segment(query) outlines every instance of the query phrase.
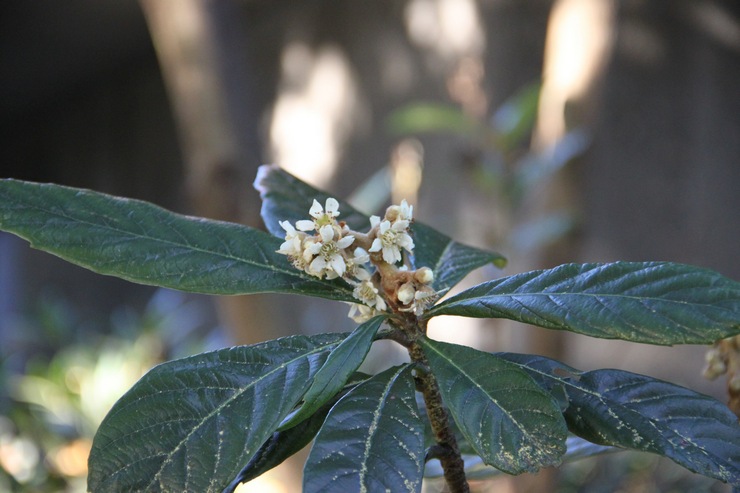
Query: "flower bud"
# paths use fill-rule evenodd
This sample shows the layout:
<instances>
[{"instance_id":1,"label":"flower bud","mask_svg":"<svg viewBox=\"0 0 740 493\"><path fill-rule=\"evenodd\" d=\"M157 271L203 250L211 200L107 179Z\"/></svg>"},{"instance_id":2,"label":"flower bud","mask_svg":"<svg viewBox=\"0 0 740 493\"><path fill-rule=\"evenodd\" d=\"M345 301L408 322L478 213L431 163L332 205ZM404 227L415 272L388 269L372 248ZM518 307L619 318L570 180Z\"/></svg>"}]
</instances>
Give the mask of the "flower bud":
<instances>
[{"instance_id":1,"label":"flower bud","mask_svg":"<svg viewBox=\"0 0 740 493\"><path fill-rule=\"evenodd\" d=\"M422 284L431 284L434 280L434 273L430 268L426 267L422 267L414 273L414 277L416 281Z\"/></svg>"}]
</instances>

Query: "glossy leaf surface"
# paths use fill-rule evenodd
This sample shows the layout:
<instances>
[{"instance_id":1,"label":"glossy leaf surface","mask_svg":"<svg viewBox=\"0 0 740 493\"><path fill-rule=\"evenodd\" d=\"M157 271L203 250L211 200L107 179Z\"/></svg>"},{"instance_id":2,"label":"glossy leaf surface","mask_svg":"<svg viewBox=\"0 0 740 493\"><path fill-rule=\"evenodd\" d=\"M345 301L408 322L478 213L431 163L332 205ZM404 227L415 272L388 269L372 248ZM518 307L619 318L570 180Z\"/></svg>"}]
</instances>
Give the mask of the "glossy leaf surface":
<instances>
[{"instance_id":1,"label":"glossy leaf surface","mask_svg":"<svg viewBox=\"0 0 740 493\"><path fill-rule=\"evenodd\" d=\"M453 417L461 433L484 462L510 474L535 471L542 467L557 464L566 450L565 443L567 432L566 425L558 405L550 394L543 390L525 371L507 361L487 353L463 346L423 339L421 343L429 362L431 371L437 378L443 400Z\"/></svg>"},{"instance_id":2,"label":"glossy leaf surface","mask_svg":"<svg viewBox=\"0 0 740 493\"><path fill-rule=\"evenodd\" d=\"M325 363L317 373L309 389L304 396L302 406L288 417L281 425L280 429L286 429L299 423L313 414L319 408L341 390L349 378L363 362L385 317L378 316L360 325L330 353Z\"/></svg>"},{"instance_id":3,"label":"glossy leaf surface","mask_svg":"<svg viewBox=\"0 0 740 493\"><path fill-rule=\"evenodd\" d=\"M134 282L199 293L229 295L268 292L303 294L338 300L353 300L351 287L342 281L322 281L294 268L285 256L275 253L281 242L267 233L240 225L179 215L143 201L115 197L97 192L49 184L42 184L12 180L0 180L0 228L28 240L32 246L99 273L118 277Z\"/></svg>"},{"instance_id":4,"label":"glossy leaf surface","mask_svg":"<svg viewBox=\"0 0 740 493\"><path fill-rule=\"evenodd\" d=\"M331 350L345 338L347 334L325 334L310 337L294 336L252 346L234 347L169 362L156 367L148 373L116 403L100 426L94 440L89 462L88 490L93 491L180 491L221 492L272 434L283 419L297 403Z\"/></svg>"},{"instance_id":5,"label":"glossy leaf surface","mask_svg":"<svg viewBox=\"0 0 740 493\"><path fill-rule=\"evenodd\" d=\"M412 226L412 233L415 244L415 255L414 263L417 268L424 266L429 267L435 272L434 290L444 293L471 271L491 262L502 268L506 261L501 255L461 244L428 226L415 221ZM314 188L273 165L265 165L261 167L254 185L260 193L263 202L261 213L267 228L272 234L281 238L285 236L285 232L278 223L287 219L294 225L296 221L309 218L308 211L315 198L323 206L330 195ZM338 219L347 223L350 228L365 233L370 228L369 217L359 212L346 203L340 200Z\"/></svg>"},{"instance_id":6,"label":"glossy leaf surface","mask_svg":"<svg viewBox=\"0 0 740 493\"><path fill-rule=\"evenodd\" d=\"M337 394L324 404L312 415L295 426L283 431L276 431L261 447L230 485L222 493L233 493L240 483L248 482L280 464L285 460L302 449L312 441L323 424L326 417L333 405L342 397L361 382L370 378L367 374L356 373L348 384Z\"/></svg>"},{"instance_id":7,"label":"glossy leaf surface","mask_svg":"<svg viewBox=\"0 0 740 493\"><path fill-rule=\"evenodd\" d=\"M472 317L506 318L546 328L571 331L595 337L664 345L712 343L716 340L740 333L740 284L712 271L686 265L663 262L617 262L609 264L567 264L551 269L524 273L480 284L444 301L427 312L428 317L439 315L458 315Z\"/></svg>"},{"instance_id":8,"label":"glossy leaf surface","mask_svg":"<svg viewBox=\"0 0 740 493\"><path fill-rule=\"evenodd\" d=\"M304 493L341 493L365 491L370 493L387 491L416 493L420 491L424 459L424 433L415 399L415 387L409 364L384 371L351 391L332 408L314 443L304 469Z\"/></svg>"},{"instance_id":9,"label":"glossy leaf surface","mask_svg":"<svg viewBox=\"0 0 740 493\"><path fill-rule=\"evenodd\" d=\"M679 386L646 376L619 370L599 370L582 372L557 361L539 356L502 353L498 356L517 364L545 388L566 393L569 405L565 411L565 417L572 432L592 442L655 453L668 457L691 471L740 486L740 426L737 418L725 405L714 399Z\"/></svg>"}]
</instances>

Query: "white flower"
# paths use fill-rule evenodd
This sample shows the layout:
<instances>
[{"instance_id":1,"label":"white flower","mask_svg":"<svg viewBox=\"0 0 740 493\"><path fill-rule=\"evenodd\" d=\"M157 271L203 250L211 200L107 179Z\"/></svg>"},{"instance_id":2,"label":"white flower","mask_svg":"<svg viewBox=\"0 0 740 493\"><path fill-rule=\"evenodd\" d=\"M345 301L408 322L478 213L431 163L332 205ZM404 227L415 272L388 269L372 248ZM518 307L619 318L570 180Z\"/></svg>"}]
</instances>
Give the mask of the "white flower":
<instances>
[{"instance_id":1,"label":"white flower","mask_svg":"<svg viewBox=\"0 0 740 493\"><path fill-rule=\"evenodd\" d=\"M374 307L378 310L383 311L387 308L386 303L380 295L378 290L370 279L364 279L355 288L353 292L353 296L367 306ZM361 271L368 272L363 270Z\"/></svg>"},{"instance_id":2,"label":"white flower","mask_svg":"<svg viewBox=\"0 0 740 493\"><path fill-rule=\"evenodd\" d=\"M414 242L407 232L409 224L408 220L397 220L392 223L386 219L379 223L379 229L376 237L373 242L369 252L375 252L382 251L384 261L390 264L394 264L402 259L401 252L401 247L411 253L414 247ZM374 216L370 218L372 226L375 227L378 223L379 218Z\"/></svg>"},{"instance_id":3,"label":"white flower","mask_svg":"<svg viewBox=\"0 0 740 493\"><path fill-rule=\"evenodd\" d=\"M375 308L360 304L354 303L350 303L350 310L348 314L348 317L352 318L355 322L360 323L366 322L379 313Z\"/></svg>"},{"instance_id":4,"label":"white flower","mask_svg":"<svg viewBox=\"0 0 740 493\"><path fill-rule=\"evenodd\" d=\"M388 208L386 212L385 218L389 221L394 222L398 220L403 220L411 222L413 218L413 206L410 206L404 198L400 205L393 205Z\"/></svg>"},{"instance_id":5,"label":"white flower","mask_svg":"<svg viewBox=\"0 0 740 493\"><path fill-rule=\"evenodd\" d=\"M308 239L305 243L304 255L303 257L306 262L310 262L307 269L309 273L321 278L325 275L330 279L343 276L346 270L347 266L344 254L344 250L354 242L354 236L339 237L338 241L334 241L335 231L332 225L328 224L323 226L319 230L319 238Z\"/></svg>"},{"instance_id":6,"label":"white flower","mask_svg":"<svg viewBox=\"0 0 740 493\"><path fill-rule=\"evenodd\" d=\"M311 207L309 210L309 214L315 219L311 220L302 220L296 222L296 228L302 231L308 231L317 230L326 225L330 224L338 227L337 223L335 218L340 215L338 210L339 204L337 200L333 198L327 198L324 209L318 201L314 199Z\"/></svg>"},{"instance_id":7,"label":"white flower","mask_svg":"<svg viewBox=\"0 0 740 493\"><path fill-rule=\"evenodd\" d=\"M302 256L302 242L305 237L305 234L299 232L291 225L289 221L282 221L278 224L286 231L285 240L277 251L279 253L290 256Z\"/></svg>"}]
</instances>

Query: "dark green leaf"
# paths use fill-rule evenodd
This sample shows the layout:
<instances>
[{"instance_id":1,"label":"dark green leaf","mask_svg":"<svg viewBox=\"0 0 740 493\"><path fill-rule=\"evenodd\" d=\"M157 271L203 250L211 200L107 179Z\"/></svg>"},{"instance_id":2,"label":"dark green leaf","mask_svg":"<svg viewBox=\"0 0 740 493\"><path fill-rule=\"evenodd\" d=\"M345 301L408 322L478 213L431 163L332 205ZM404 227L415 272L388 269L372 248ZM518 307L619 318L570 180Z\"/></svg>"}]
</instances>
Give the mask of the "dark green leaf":
<instances>
[{"instance_id":1,"label":"dark green leaf","mask_svg":"<svg viewBox=\"0 0 740 493\"><path fill-rule=\"evenodd\" d=\"M389 369L357 387L340 400L331 410L315 441L304 469L304 492L332 493L394 491L419 492L421 488L422 471L424 459L423 428L416 405L414 380L411 374L411 366L407 365Z\"/></svg>"},{"instance_id":2,"label":"dark green leaf","mask_svg":"<svg viewBox=\"0 0 740 493\"><path fill-rule=\"evenodd\" d=\"M414 263L417 268L424 266L431 268L435 274L434 289L443 293L474 269L492 262L499 267L505 266L505 260L501 255L460 244L431 228L418 222L413 222L412 232L416 246ZM293 224L299 220L308 218L308 211L314 199L318 200L323 206L329 195L306 184L274 165L264 165L260 169L254 185L260 193L263 203L261 213L267 228L271 233L279 237L284 237L285 232L278 223L286 219ZM369 218L356 210L345 202L339 201L340 219L346 222L351 229L362 232L368 231L370 227Z\"/></svg>"},{"instance_id":3,"label":"dark green leaf","mask_svg":"<svg viewBox=\"0 0 740 493\"><path fill-rule=\"evenodd\" d=\"M353 300L351 287L342 281L322 281L294 268L285 256L275 253L281 242L267 233L240 225L178 215L144 201L119 198L100 193L55 185L0 179L0 227L29 241L32 246L99 273L116 276L134 282L202 293L228 295L267 292L297 293L347 301Z\"/></svg>"},{"instance_id":4,"label":"dark green leaf","mask_svg":"<svg viewBox=\"0 0 740 493\"><path fill-rule=\"evenodd\" d=\"M411 226L415 244L414 253L414 263L416 268L427 266L432 269L435 275L433 286L436 291L443 294L460 281L472 270L490 263L502 269L506 264L506 259L499 254L482 250L455 242L445 235L424 224L416 222Z\"/></svg>"},{"instance_id":5,"label":"dark green leaf","mask_svg":"<svg viewBox=\"0 0 740 493\"><path fill-rule=\"evenodd\" d=\"M367 375L356 372L351 384L347 386L325 403L311 416L292 428L282 431L276 431L261 447L230 485L222 493L233 493L239 484L248 482L275 467L310 443L318 432L330 410L337 401L361 382L371 378Z\"/></svg>"},{"instance_id":6,"label":"dark green leaf","mask_svg":"<svg viewBox=\"0 0 740 493\"><path fill-rule=\"evenodd\" d=\"M349 378L357 369L364 360L385 317L378 316L364 323L358 327L332 351L324 364L317 373L310 388L303 397L303 404L298 410L287 417L285 421L281 424L280 429L284 430L296 425L313 414L320 407L342 389Z\"/></svg>"},{"instance_id":7,"label":"dark green leaf","mask_svg":"<svg viewBox=\"0 0 740 493\"><path fill-rule=\"evenodd\" d=\"M546 392L524 371L507 361L487 353L463 346L422 339L421 343L428 360L431 371L437 378L444 403L449 409L463 435L484 462L510 474L518 474L558 463L565 452L566 425L560 410L552 396Z\"/></svg>"},{"instance_id":8,"label":"dark green leaf","mask_svg":"<svg viewBox=\"0 0 740 493\"><path fill-rule=\"evenodd\" d=\"M347 334L324 334L310 337L295 336L252 346L229 348L169 362L156 367L148 373L117 402L102 423L95 437L89 461L88 490L93 491L178 491L221 492L271 435L281 421L297 403L332 349L345 338Z\"/></svg>"},{"instance_id":9,"label":"dark green leaf","mask_svg":"<svg viewBox=\"0 0 740 493\"><path fill-rule=\"evenodd\" d=\"M285 236L285 231L278 223L286 220L294 224L297 220L310 219L309 210L315 198L324 207L327 198L334 197L340 202L338 220L346 222L349 227L354 230L364 232L370 229L369 217L356 210L350 205L327 193L314 188L274 165L264 165L259 168L254 185L259 192L262 200L261 216L269 232L276 236L281 238Z\"/></svg>"},{"instance_id":10,"label":"dark green leaf","mask_svg":"<svg viewBox=\"0 0 740 493\"><path fill-rule=\"evenodd\" d=\"M664 345L679 344L703 344L740 333L740 284L711 271L691 266L664 262L617 262L609 264L567 264L552 269L529 272L483 283L452 297L429 310L425 316L448 315L507 318L551 329L567 330L595 337Z\"/></svg>"},{"instance_id":11,"label":"dark green leaf","mask_svg":"<svg viewBox=\"0 0 740 493\"><path fill-rule=\"evenodd\" d=\"M563 388L568 397L570 406L564 411L569 427L574 433L592 442L650 452L668 457L691 471L740 486L740 428L737 417L723 404L712 398L679 386L646 376L618 370L601 370L582 372L557 361L538 356L504 353L499 356L517 364L544 387L550 389Z\"/></svg>"}]
</instances>

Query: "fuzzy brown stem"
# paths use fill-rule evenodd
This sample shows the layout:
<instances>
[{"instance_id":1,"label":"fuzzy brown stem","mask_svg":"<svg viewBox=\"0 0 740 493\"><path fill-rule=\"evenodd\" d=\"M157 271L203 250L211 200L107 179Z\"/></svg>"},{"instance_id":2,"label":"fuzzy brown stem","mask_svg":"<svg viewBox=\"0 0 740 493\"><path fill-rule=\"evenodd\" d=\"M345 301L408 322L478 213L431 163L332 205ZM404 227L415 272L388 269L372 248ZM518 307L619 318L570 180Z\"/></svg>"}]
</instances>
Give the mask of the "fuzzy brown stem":
<instances>
[{"instance_id":1,"label":"fuzzy brown stem","mask_svg":"<svg viewBox=\"0 0 740 493\"><path fill-rule=\"evenodd\" d=\"M417 380L425 401L428 417L438 446L436 455L440 462L444 472L444 477L451 493L469 493L470 489L465 475L464 466L456 438L449 424L450 418L443 404L437 381L432 374L426 371L418 371ZM418 343L414 342L409 346L409 353L412 360L424 368L428 367L427 359Z\"/></svg>"}]
</instances>

